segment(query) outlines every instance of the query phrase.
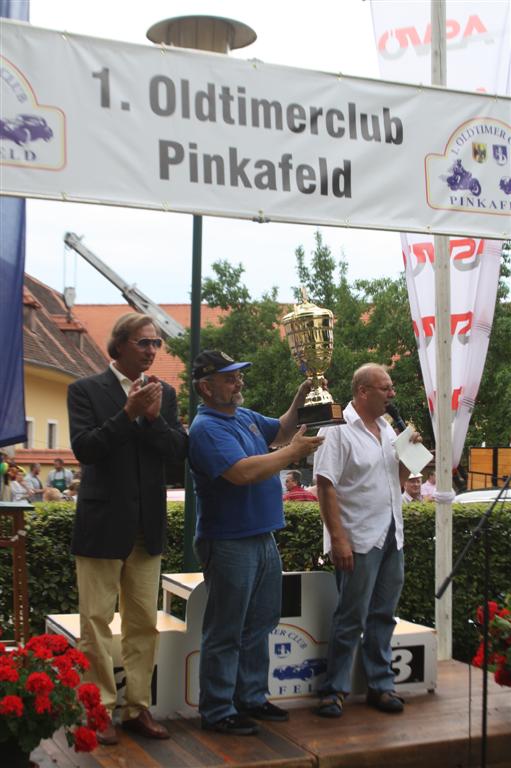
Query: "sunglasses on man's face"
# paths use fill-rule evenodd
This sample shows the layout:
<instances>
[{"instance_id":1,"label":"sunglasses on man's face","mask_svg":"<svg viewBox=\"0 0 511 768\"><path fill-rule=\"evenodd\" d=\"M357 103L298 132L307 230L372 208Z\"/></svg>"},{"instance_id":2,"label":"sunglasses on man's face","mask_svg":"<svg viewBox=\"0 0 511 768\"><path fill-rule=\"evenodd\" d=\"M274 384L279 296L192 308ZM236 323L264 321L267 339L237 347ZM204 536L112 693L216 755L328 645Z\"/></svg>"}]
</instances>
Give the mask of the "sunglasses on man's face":
<instances>
[{"instance_id":1,"label":"sunglasses on man's face","mask_svg":"<svg viewBox=\"0 0 511 768\"><path fill-rule=\"evenodd\" d=\"M161 348L163 341L159 336L154 338L142 338L135 340L130 339L131 342L135 344L141 349L147 349L151 346L153 346L157 349Z\"/></svg>"}]
</instances>

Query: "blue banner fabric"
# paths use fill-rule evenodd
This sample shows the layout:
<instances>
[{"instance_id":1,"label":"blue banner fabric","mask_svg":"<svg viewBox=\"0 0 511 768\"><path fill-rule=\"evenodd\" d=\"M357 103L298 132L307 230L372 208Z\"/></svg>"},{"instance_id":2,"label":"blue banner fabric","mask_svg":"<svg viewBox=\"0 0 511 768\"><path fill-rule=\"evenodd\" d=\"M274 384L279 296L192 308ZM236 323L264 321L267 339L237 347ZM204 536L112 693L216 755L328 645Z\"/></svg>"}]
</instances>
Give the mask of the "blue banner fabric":
<instances>
[{"instance_id":1,"label":"blue banner fabric","mask_svg":"<svg viewBox=\"0 0 511 768\"><path fill-rule=\"evenodd\" d=\"M23 347L23 288L25 253L25 200L16 198L0 197L0 331L2 335L2 358L0 366L0 446L11 445L26 441L24 396ZM0 0L0 17L29 21L29 0Z\"/></svg>"},{"instance_id":2,"label":"blue banner fabric","mask_svg":"<svg viewBox=\"0 0 511 768\"><path fill-rule=\"evenodd\" d=\"M0 368L0 446L12 445L26 440L24 401L23 349L23 303L22 303L25 255L25 200L7 197L0 197L0 331L2 335L2 358Z\"/></svg>"}]
</instances>

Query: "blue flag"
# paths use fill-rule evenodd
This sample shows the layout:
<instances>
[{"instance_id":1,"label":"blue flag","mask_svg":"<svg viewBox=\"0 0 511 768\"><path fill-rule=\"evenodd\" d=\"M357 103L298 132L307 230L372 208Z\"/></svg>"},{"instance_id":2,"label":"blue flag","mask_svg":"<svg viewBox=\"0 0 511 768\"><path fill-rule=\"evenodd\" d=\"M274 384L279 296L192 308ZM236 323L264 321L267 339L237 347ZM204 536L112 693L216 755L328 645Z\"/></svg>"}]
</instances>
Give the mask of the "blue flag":
<instances>
[{"instance_id":1,"label":"blue flag","mask_svg":"<svg viewBox=\"0 0 511 768\"><path fill-rule=\"evenodd\" d=\"M25 253L25 200L16 198L0 197L0 330L2 334L2 359L0 367L0 446L11 445L26 441L24 395L23 348L23 288ZM20 20L29 21L29 0L0 0L0 16Z\"/></svg>"},{"instance_id":2,"label":"blue flag","mask_svg":"<svg viewBox=\"0 0 511 768\"><path fill-rule=\"evenodd\" d=\"M24 21L29 21L29 0L0 0L0 16Z\"/></svg>"}]
</instances>

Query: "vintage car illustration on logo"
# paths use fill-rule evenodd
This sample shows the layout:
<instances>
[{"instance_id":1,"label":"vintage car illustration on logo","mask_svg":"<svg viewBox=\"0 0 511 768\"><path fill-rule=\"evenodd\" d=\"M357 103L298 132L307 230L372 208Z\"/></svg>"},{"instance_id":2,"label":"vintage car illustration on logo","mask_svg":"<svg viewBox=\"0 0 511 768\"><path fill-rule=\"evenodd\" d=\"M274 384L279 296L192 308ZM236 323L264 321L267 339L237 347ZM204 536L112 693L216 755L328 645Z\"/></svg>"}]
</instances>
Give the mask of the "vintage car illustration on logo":
<instances>
[{"instance_id":1,"label":"vintage car illustration on logo","mask_svg":"<svg viewBox=\"0 0 511 768\"><path fill-rule=\"evenodd\" d=\"M481 192L481 184L470 172L463 167L461 159L457 159L449 171L451 175L447 176L445 180L451 190L467 189L476 196L479 196Z\"/></svg>"},{"instance_id":2,"label":"vintage car illustration on logo","mask_svg":"<svg viewBox=\"0 0 511 768\"><path fill-rule=\"evenodd\" d=\"M0 167L15 167L33 171L46 170L59 171L66 167L67 160L67 138L66 115L59 105L44 103L21 69L13 62L0 55Z\"/></svg>"},{"instance_id":3,"label":"vintage car illustration on logo","mask_svg":"<svg viewBox=\"0 0 511 768\"><path fill-rule=\"evenodd\" d=\"M42 139L47 142L53 138L53 132L44 118L35 115L25 114L21 114L12 119L8 118L0 121L0 138L10 140L20 146L37 139Z\"/></svg>"},{"instance_id":4,"label":"vintage car illustration on logo","mask_svg":"<svg viewBox=\"0 0 511 768\"><path fill-rule=\"evenodd\" d=\"M273 676L281 680L297 679L306 680L318 675L326 671L327 661L325 658L311 658L297 664L282 665L274 669Z\"/></svg>"}]
</instances>

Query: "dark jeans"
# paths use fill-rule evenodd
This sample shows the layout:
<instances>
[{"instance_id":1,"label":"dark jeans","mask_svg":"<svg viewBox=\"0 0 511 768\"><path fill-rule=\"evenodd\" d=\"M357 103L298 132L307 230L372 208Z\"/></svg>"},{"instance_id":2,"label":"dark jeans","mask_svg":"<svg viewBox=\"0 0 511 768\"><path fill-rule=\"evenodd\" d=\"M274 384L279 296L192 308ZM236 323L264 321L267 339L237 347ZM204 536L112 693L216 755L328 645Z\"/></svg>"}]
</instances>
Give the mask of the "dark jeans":
<instances>
[{"instance_id":1,"label":"dark jeans","mask_svg":"<svg viewBox=\"0 0 511 768\"><path fill-rule=\"evenodd\" d=\"M197 539L195 543L196 554L203 567L208 596L203 623L200 663L200 687L199 710L202 717L212 723L234 714L240 709L252 707L264 703L268 694L269 634L280 621L282 569L280 557L272 533L267 533L242 539L222 540Z\"/></svg>"}]
</instances>

